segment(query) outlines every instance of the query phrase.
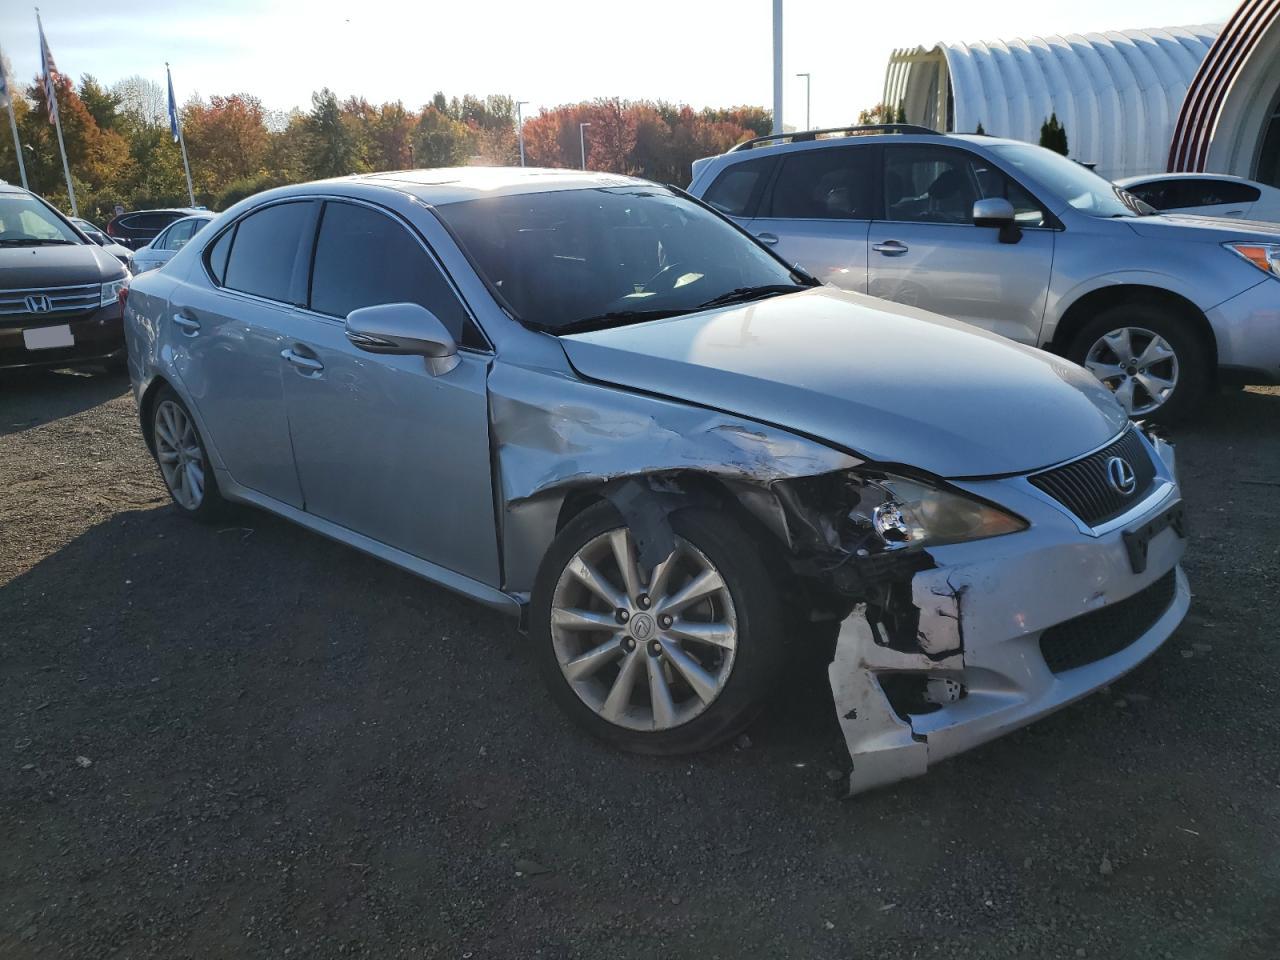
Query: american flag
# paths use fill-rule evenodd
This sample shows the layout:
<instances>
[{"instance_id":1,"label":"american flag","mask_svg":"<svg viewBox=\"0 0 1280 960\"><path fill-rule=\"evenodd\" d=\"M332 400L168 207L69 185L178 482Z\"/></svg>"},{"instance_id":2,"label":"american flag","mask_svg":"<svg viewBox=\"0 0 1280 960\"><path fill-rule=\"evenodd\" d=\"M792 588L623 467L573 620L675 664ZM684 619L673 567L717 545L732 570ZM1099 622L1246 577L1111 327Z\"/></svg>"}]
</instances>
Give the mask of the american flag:
<instances>
[{"instance_id":1,"label":"american flag","mask_svg":"<svg viewBox=\"0 0 1280 960\"><path fill-rule=\"evenodd\" d=\"M9 106L11 96L8 73L8 61L0 51L0 108Z\"/></svg>"},{"instance_id":2,"label":"american flag","mask_svg":"<svg viewBox=\"0 0 1280 960\"><path fill-rule=\"evenodd\" d=\"M56 124L58 119L58 110L56 92L58 73L44 33L38 12L37 14L42 62L43 82L49 114L50 123Z\"/></svg>"}]
</instances>

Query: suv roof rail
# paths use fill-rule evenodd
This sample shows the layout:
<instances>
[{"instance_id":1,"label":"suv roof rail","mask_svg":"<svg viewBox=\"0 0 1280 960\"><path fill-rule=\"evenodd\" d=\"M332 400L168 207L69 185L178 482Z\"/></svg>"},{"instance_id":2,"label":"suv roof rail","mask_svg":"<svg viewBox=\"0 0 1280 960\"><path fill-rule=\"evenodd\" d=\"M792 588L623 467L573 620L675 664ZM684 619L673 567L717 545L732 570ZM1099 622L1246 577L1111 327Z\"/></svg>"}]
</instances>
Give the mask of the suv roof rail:
<instances>
[{"instance_id":1,"label":"suv roof rail","mask_svg":"<svg viewBox=\"0 0 1280 960\"><path fill-rule=\"evenodd\" d=\"M753 148L759 145L786 142L804 142L816 140L821 136L837 134L852 135L871 133L882 133L940 135L935 129L913 124L892 123L888 124L870 124L773 134L747 140L732 147L728 152L735 152Z\"/></svg>"}]
</instances>

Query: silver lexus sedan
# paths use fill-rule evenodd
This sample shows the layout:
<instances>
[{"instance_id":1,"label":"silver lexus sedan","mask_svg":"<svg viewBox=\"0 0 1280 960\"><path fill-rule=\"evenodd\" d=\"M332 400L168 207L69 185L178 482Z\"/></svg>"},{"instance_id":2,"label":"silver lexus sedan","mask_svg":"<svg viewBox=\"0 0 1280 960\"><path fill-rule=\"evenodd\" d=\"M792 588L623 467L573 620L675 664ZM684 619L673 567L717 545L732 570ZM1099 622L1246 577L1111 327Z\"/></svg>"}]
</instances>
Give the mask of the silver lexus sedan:
<instances>
[{"instance_id":1,"label":"silver lexus sedan","mask_svg":"<svg viewBox=\"0 0 1280 960\"><path fill-rule=\"evenodd\" d=\"M708 748L743 730L767 699L785 661L811 645L828 653L835 708L852 756L851 793L902 779L1074 701L1136 666L1170 636L1188 608L1181 503L1171 447L1131 424L1107 388L1073 363L920 310L817 284L709 208L671 189L628 177L561 171L469 168L386 173L286 187L249 198L218 217L159 270L134 279L124 306L130 363L143 434L179 510L212 518L231 500L268 510L520 618L553 698L588 731L626 750L671 754Z\"/></svg>"}]
</instances>

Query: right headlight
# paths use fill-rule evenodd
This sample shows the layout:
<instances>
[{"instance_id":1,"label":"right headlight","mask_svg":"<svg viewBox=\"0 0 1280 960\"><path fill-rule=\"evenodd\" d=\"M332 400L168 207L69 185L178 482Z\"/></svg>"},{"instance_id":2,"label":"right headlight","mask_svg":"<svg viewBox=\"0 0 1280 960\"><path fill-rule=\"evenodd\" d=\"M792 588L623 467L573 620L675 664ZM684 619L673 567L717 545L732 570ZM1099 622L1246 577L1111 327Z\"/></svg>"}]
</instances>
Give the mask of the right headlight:
<instances>
[{"instance_id":1,"label":"right headlight","mask_svg":"<svg viewBox=\"0 0 1280 960\"><path fill-rule=\"evenodd\" d=\"M1267 244L1240 242L1233 242L1222 245L1227 249L1233 252L1259 269L1274 276L1280 277L1280 243Z\"/></svg>"},{"instance_id":2,"label":"right headlight","mask_svg":"<svg viewBox=\"0 0 1280 960\"><path fill-rule=\"evenodd\" d=\"M969 496L903 477L884 475L876 478L858 476L863 488L870 496L863 496L851 513L851 518L868 523L885 545L890 547L917 544L924 546L951 544L1003 535L1027 529L1027 521L996 506Z\"/></svg>"}]
</instances>

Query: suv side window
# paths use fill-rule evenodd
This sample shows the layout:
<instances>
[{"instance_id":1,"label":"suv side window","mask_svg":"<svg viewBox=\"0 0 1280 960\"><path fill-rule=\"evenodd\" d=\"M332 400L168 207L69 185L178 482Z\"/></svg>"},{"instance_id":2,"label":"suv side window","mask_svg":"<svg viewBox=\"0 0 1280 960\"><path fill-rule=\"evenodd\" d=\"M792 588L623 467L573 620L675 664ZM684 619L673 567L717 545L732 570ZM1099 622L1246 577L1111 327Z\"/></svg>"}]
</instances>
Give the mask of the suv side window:
<instances>
[{"instance_id":1,"label":"suv side window","mask_svg":"<svg viewBox=\"0 0 1280 960\"><path fill-rule=\"evenodd\" d=\"M767 210L761 211L761 216L791 219L870 220L870 185L872 181L872 152L863 146L819 147L785 155Z\"/></svg>"},{"instance_id":2,"label":"suv side window","mask_svg":"<svg viewBox=\"0 0 1280 960\"><path fill-rule=\"evenodd\" d=\"M296 264L304 233L313 223L313 203L308 201L273 204L246 216L236 226L225 268L223 285L231 289L283 302L290 303ZM215 249L210 256L211 268L219 251Z\"/></svg>"},{"instance_id":3,"label":"suv side window","mask_svg":"<svg viewBox=\"0 0 1280 960\"><path fill-rule=\"evenodd\" d=\"M391 217L361 205L328 200L325 205L317 237L311 281L309 306L314 311L341 318L357 308L395 302L418 303L436 315L459 343L476 344L477 336L468 332L467 312L438 266L416 238Z\"/></svg>"},{"instance_id":4,"label":"suv side window","mask_svg":"<svg viewBox=\"0 0 1280 960\"><path fill-rule=\"evenodd\" d=\"M1023 227L1043 226L1046 221L1044 211L1025 189L984 159L961 150L922 145L891 145L884 150L884 207L886 220L902 222L971 224L975 200L996 197L1008 198L1014 207L1016 220Z\"/></svg>"},{"instance_id":5,"label":"suv side window","mask_svg":"<svg viewBox=\"0 0 1280 960\"><path fill-rule=\"evenodd\" d=\"M703 197L704 202L728 216L746 218L751 216L761 193L765 187L776 163L776 158L770 157L745 161L734 164L721 172Z\"/></svg>"}]
</instances>

